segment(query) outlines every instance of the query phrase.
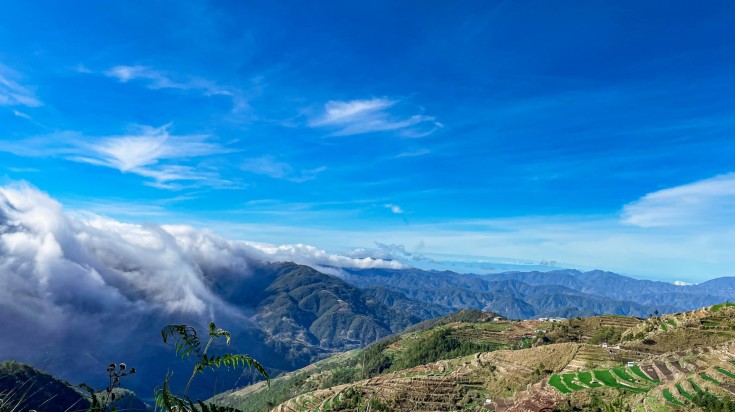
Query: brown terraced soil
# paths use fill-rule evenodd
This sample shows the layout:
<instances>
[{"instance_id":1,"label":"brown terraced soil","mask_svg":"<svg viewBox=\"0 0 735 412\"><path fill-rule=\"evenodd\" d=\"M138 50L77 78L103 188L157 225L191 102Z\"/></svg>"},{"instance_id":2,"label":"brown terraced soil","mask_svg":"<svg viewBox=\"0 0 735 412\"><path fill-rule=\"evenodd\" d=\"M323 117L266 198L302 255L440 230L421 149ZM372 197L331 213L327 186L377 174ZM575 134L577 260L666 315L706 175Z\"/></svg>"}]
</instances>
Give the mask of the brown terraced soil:
<instances>
[{"instance_id":1,"label":"brown terraced soil","mask_svg":"<svg viewBox=\"0 0 735 412\"><path fill-rule=\"evenodd\" d=\"M664 362L656 361L655 360L654 364L663 375L665 380L670 380L673 378L673 374L666 366Z\"/></svg>"}]
</instances>

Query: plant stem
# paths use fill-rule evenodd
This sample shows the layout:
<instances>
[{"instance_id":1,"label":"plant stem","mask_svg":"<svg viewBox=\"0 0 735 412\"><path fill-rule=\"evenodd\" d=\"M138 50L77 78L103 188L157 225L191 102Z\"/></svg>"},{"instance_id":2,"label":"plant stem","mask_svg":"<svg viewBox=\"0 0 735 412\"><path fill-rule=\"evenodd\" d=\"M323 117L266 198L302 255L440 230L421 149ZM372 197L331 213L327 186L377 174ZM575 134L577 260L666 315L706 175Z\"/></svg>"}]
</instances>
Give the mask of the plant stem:
<instances>
[{"instance_id":1,"label":"plant stem","mask_svg":"<svg viewBox=\"0 0 735 412\"><path fill-rule=\"evenodd\" d=\"M183 394L183 398L185 399L191 384L195 376L196 376L197 368L197 367L202 364L199 363L195 364L194 369L191 376L188 381L187 385ZM203 358L206 354L215 336L210 336L209 340L202 354Z\"/></svg>"}]
</instances>

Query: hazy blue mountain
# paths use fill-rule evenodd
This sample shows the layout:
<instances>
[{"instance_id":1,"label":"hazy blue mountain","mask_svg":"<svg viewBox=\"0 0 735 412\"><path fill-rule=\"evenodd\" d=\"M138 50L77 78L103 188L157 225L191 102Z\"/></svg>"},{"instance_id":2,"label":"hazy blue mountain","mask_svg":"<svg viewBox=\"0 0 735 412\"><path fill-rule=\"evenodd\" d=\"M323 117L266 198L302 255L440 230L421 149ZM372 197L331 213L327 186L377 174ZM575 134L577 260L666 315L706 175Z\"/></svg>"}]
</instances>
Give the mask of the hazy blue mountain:
<instances>
[{"instance_id":1,"label":"hazy blue mountain","mask_svg":"<svg viewBox=\"0 0 735 412\"><path fill-rule=\"evenodd\" d=\"M644 317L656 311L663 313L683 311L714 304L735 296L730 288L735 284L732 278L720 278L700 285L680 286L669 283L635 279L610 272L600 271L581 272L576 270L560 270L545 272L509 272L485 275L461 274L444 271L427 271L416 269L397 270L372 269L344 271L343 279L360 287L381 287L399 292L412 299L457 309L468 308L494 311L510 318L526 318L556 316L585 316L605 313Z\"/></svg>"}]
</instances>

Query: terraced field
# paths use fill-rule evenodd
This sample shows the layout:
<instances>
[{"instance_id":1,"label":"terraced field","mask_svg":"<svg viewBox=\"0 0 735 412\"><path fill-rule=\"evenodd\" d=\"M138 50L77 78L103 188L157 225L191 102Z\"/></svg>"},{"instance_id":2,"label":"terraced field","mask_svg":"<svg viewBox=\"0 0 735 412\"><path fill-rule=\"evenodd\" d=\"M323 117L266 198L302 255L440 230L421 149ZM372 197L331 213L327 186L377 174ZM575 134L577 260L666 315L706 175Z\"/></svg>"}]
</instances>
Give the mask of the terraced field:
<instances>
[{"instance_id":1,"label":"terraced field","mask_svg":"<svg viewBox=\"0 0 735 412\"><path fill-rule=\"evenodd\" d=\"M554 374L547 381L548 385L563 394L570 394L577 391L590 390L603 387L615 388L631 394L644 394L646 402L667 405L674 407L685 407L699 393L710 393L716 395L735 395L735 354L732 346L727 347L713 348L700 347L688 352L677 353L678 356L669 355L650 360L641 365L629 366L620 366L612 368Z\"/></svg>"},{"instance_id":2,"label":"terraced field","mask_svg":"<svg viewBox=\"0 0 735 412\"><path fill-rule=\"evenodd\" d=\"M274 412L311 412L371 410L412 411L486 411L485 399L492 399L490 410L502 412L549 411L563 404L581 405L593 398L622 401L637 412L655 412L692 410L691 401L698 394L709 394L719 397L735 395L735 329L729 330L735 316L735 305L723 305L717 310L706 308L691 312L640 319L615 316L570 319L560 322L490 320L482 319L477 322L450 321L422 329L418 328L388 341L371 355L376 362L394 362L390 368L364 370L365 358L354 353L337 362L294 374L289 378L296 386L280 385L280 378L273 380L281 393L290 395L268 405ZM482 345L482 351L455 358L435 356L435 361L412 367L404 365L408 354L430 352L427 348L449 351L457 341L465 345ZM264 388L243 389L239 405L248 406L246 402ZM524 341L530 349L519 349ZM431 339L441 334L443 341Z\"/></svg>"},{"instance_id":3,"label":"terraced field","mask_svg":"<svg viewBox=\"0 0 735 412\"><path fill-rule=\"evenodd\" d=\"M595 345L589 345L585 344L580 347L573 360L566 366L562 372L569 373L575 372L581 370L589 369L589 365L612 365L612 355L609 350Z\"/></svg>"},{"instance_id":4,"label":"terraced field","mask_svg":"<svg viewBox=\"0 0 735 412\"><path fill-rule=\"evenodd\" d=\"M643 373L638 367L635 371L631 368L627 367L617 367L608 369L597 369L590 371L571 373L554 374L548 381L549 385L564 393L570 393L574 391L597 388L604 386L642 393L652 389L656 382L649 377L643 378L638 375Z\"/></svg>"}]
</instances>

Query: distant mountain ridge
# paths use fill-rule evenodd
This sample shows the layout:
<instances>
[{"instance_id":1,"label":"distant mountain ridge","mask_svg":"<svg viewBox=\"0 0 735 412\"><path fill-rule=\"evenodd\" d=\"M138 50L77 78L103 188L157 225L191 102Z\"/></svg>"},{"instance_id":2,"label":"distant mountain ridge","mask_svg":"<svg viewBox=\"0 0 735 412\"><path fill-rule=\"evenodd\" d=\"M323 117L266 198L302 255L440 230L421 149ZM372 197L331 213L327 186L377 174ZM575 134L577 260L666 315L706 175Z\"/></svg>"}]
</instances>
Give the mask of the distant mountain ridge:
<instances>
[{"instance_id":1,"label":"distant mountain ridge","mask_svg":"<svg viewBox=\"0 0 735 412\"><path fill-rule=\"evenodd\" d=\"M410 298L455 309L480 309L497 312L510 318L520 319L546 317L592 316L606 313L644 317L656 311L663 313L680 312L718 303L735 296L735 278L718 278L698 285L678 286L670 283L636 279L613 273L598 270L586 272L571 269L545 272L508 272L484 275L462 274L446 271L366 269L362 270L344 270L343 279L359 287L380 287L399 292Z\"/></svg>"}]
</instances>

